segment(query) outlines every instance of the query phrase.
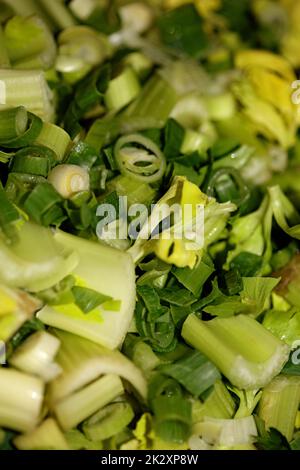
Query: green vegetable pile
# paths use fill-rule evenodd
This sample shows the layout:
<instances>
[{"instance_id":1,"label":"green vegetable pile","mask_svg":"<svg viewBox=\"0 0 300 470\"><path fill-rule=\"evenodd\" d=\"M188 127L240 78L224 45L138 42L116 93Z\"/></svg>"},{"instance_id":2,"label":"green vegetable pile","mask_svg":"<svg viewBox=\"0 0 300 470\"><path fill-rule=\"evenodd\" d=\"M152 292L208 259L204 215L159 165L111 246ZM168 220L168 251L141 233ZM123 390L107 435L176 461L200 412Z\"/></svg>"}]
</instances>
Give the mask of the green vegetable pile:
<instances>
[{"instance_id":1,"label":"green vegetable pile","mask_svg":"<svg viewBox=\"0 0 300 470\"><path fill-rule=\"evenodd\" d=\"M39 450L155 450L166 449L217 450L221 449L300 450L300 109L298 72L300 68L300 0L113 0L0 0L0 449ZM183 214L178 224L174 207Z\"/></svg>"}]
</instances>

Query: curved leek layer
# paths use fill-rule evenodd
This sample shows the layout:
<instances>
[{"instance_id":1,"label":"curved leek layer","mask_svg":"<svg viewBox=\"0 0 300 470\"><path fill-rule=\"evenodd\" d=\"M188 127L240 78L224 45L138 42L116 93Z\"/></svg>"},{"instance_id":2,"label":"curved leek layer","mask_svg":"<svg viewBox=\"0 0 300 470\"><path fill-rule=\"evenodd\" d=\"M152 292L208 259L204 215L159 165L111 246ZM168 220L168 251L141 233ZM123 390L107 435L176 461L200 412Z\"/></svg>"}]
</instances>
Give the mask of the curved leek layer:
<instances>
[{"instance_id":1,"label":"curved leek layer","mask_svg":"<svg viewBox=\"0 0 300 470\"><path fill-rule=\"evenodd\" d=\"M16 437L13 442L16 448L20 450L69 450L69 447L64 435L60 429L56 421L52 418L48 418L35 429L29 433L24 434Z\"/></svg>"},{"instance_id":2,"label":"curved leek layer","mask_svg":"<svg viewBox=\"0 0 300 470\"><path fill-rule=\"evenodd\" d=\"M132 319L135 305L135 272L133 263L130 255L101 244L93 242L58 231L55 235L55 240L66 248L73 249L79 257L79 263L73 273L84 283L84 287L90 288L121 302L120 310L116 311L100 308L86 315L74 305L65 306L58 306L54 309L47 306L38 313L38 318L46 324L77 334L111 349L118 348L123 341Z\"/></svg>"},{"instance_id":3,"label":"curved leek layer","mask_svg":"<svg viewBox=\"0 0 300 470\"><path fill-rule=\"evenodd\" d=\"M39 376L46 382L53 379L61 373L61 368L54 362L54 358L60 346L60 342L59 339L44 331L40 331L35 333L25 340L17 350L13 354L9 362L15 367L27 373Z\"/></svg>"},{"instance_id":4,"label":"curved leek layer","mask_svg":"<svg viewBox=\"0 0 300 470\"><path fill-rule=\"evenodd\" d=\"M227 318L216 318L210 321L199 320L195 315L189 315L183 326L182 335L187 342L206 355L235 386L244 389L253 389L262 387L269 383L271 379L279 373L289 356L289 347L273 335L254 319L245 315L240 315Z\"/></svg>"},{"instance_id":5,"label":"curved leek layer","mask_svg":"<svg viewBox=\"0 0 300 470\"><path fill-rule=\"evenodd\" d=\"M76 254L68 248L56 242L50 229L29 223L25 223L20 229L19 234L19 240L11 246L6 245L3 241L0 240L0 265L4 267L0 271L0 281L11 287L25 288L30 291L35 292L49 288L60 281L66 276L72 272L76 265L78 260Z\"/></svg>"},{"instance_id":6,"label":"curved leek layer","mask_svg":"<svg viewBox=\"0 0 300 470\"><path fill-rule=\"evenodd\" d=\"M147 383L141 371L128 359L118 351L111 351L99 345L75 335L58 330L51 331L57 336L61 343L60 349L56 358L57 363L62 367L63 373L50 384L50 399L52 403L62 399L93 381L103 374L114 374L121 377L130 383L143 399L146 399L147 393Z\"/></svg>"},{"instance_id":7,"label":"curved leek layer","mask_svg":"<svg viewBox=\"0 0 300 470\"><path fill-rule=\"evenodd\" d=\"M24 432L29 431L36 426L40 415L43 399L44 386L42 380L17 371L13 369L0 368L0 425L14 430Z\"/></svg>"}]
</instances>

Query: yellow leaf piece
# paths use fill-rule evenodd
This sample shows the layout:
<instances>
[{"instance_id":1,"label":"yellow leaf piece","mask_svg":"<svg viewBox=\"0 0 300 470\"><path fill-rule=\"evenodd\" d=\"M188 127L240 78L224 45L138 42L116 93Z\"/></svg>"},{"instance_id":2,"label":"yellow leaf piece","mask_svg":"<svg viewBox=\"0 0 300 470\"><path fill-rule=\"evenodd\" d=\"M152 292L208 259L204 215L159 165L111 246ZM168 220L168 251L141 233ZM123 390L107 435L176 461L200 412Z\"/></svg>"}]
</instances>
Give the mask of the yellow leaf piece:
<instances>
[{"instance_id":1,"label":"yellow leaf piece","mask_svg":"<svg viewBox=\"0 0 300 470\"><path fill-rule=\"evenodd\" d=\"M254 66L269 70L274 72L282 76L286 80L290 83L295 79L295 75L293 70L291 66L286 59L276 54L267 51L257 50L244 50L238 52L235 57L235 64L237 68L244 70Z\"/></svg>"},{"instance_id":2,"label":"yellow leaf piece","mask_svg":"<svg viewBox=\"0 0 300 470\"><path fill-rule=\"evenodd\" d=\"M234 85L233 89L236 95L245 108L243 110L245 115L258 125L261 134L272 140L278 140L281 145L286 148L292 145L294 140L294 134L286 126L284 121L279 112L277 112L275 108L267 102L258 97L255 93L254 89L247 80L242 80L242 81Z\"/></svg>"},{"instance_id":3,"label":"yellow leaf piece","mask_svg":"<svg viewBox=\"0 0 300 470\"><path fill-rule=\"evenodd\" d=\"M244 50L237 53L235 57L235 64L243 73L243 77L236 82L233 86L233 91L240 102L243 106L243 112L257 127L257 132L264 135L267 139L277 141L285 148L292 146L295 141L298 115L296 106L292 101L292 90L291 86L296 78L293 69L286 59L270 52L257 50Z\"/></svg>"},{"instance_id":4,"label":"yellow leaf piece","mask_svg":"<svg viewBox=\"0 0 300 470\"><path fill-rule=\"evenodd\" d=\"M176 188L176 193L175 202L180 205L182 212L182 218L180 222L172 227L169 233L170 237L166 238L164 232L161 234L160 239L156 242L154 250L155 254L165 262L173 264L178 267L183 267L187 266L193 268L202 252L201 246L195 246L193 249L190 245L190 241L186 239L185 229L189 227L193 230L195 230L196 219L198 215L198 209L199 205L204 207L208 202L208 197L194 184L182 177L176 177L173 184ZM179 229L181 237L176 236L176 231Z\"/></svg>"}]
</instances>

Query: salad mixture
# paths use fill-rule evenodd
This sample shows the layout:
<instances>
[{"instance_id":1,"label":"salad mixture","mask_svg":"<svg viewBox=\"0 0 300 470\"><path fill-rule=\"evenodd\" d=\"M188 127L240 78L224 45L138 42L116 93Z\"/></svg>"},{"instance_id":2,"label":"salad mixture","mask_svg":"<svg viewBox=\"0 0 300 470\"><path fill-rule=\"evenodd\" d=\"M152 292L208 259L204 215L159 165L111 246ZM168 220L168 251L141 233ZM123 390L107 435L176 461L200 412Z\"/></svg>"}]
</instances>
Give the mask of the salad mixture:
<instances>
[{"instance_id":1,"label":"salad mixture","mask_svg":"<svg viewBox=\"0 0 300 470\"><path fill-rule=\"evenodd\" d=\"M0 429L0 448L4 450L149 449L216 450L223 449L300 450L300 143L300 81L296 80L300 64L300 0L70 0L0 0Z\"/></svg>"}]
</instances>

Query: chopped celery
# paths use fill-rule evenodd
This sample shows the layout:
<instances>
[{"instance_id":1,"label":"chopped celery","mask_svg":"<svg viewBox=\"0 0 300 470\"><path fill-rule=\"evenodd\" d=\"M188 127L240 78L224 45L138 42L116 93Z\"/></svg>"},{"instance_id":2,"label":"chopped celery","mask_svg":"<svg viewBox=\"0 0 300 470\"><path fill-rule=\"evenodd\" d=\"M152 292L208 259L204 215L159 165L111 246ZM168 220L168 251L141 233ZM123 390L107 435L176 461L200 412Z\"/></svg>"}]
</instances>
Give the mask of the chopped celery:
<instances>
[{"instance_id":1,"label":"chopped celery","mask_svg":"<svg viewBox=\"0 0 300 470\"><path fill-rule=\"evenodd\" d=\"M182 335L185 340L206 355L234 385L240 388L249 389L259 388L266 385L273 377L279 373L288 358L289 352L289 347L274 336L254 319L245 315L240 315L227 318L216 318L207 322L200 320L193 314L188 316L183 326Z\"/></svg>"}]
</instances>

